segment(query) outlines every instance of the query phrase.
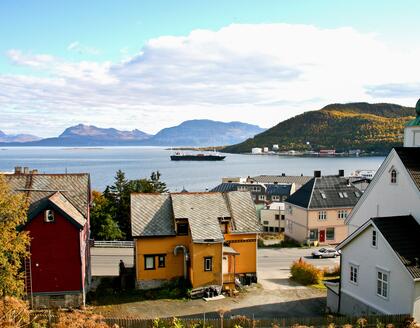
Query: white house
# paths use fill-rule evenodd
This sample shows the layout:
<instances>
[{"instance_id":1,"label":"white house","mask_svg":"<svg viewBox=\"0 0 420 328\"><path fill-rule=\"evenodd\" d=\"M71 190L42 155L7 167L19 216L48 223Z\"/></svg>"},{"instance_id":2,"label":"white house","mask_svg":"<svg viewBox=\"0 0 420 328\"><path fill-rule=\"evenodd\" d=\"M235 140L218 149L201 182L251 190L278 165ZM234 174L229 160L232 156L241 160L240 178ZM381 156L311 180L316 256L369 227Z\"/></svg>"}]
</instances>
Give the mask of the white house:
<instances>
[{"instance_id":1,"label":"white house","mask_svg":"<svg viewBox=\"0 0 420 328\"><path fill-rule=\"evenodd\" d=\"M374 218L368 221L353 234L337 247L342 251L341 266L341 280L339 304L339 313L357 316L359 315L386 314L410 314L420 320L420 245L419 241L420 235L420 225L411 215Z\"/></svg>"},{"instance_id":2,"label":"white house","mask_svg":"<svg viewBox=\"0 0 420 328\"><path fill-rule=\"evenodd\" d=\"M285 214L284 212L285 206L283 202L272 202L264 207L260 212L260 222L263 227L264 232L279 232L284 231L285 225Z\"/></svg>"},{"instance_id":3,"label":"white house","mask_svg":"<svg viewBox=\"0 0 420 328\"><path fill-rule=\"evenodd\" d=\"M416 106L417 118L408 123L405 129L404 147L396 147L389 154L377 172L372 181L346 220L350 234L337 248L342 250L340 283L338 290L338 304L326 302L343 314L360 315L379 313L392 314L410 314L420 322L420 143L418 138L420 131L420 99Z\"/></svg>"}]
</instances>

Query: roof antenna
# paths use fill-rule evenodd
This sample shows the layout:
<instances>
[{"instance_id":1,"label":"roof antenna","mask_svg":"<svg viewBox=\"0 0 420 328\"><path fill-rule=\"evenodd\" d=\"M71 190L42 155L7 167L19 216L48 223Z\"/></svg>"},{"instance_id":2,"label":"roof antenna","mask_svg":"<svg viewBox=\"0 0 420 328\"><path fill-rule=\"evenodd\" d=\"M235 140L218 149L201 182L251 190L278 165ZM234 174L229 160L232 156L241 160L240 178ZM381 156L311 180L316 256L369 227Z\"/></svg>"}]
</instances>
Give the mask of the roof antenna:
<instances>
[{"instance_id":1,"label":"roof antenna","mask_svg":"<svg viewBox=\"0 0 420 328\"><path fill-rule=\"evenodd\" d=\"M65 174L67 174L67 166L65 169Z\"/></svg>"}]
</instances>

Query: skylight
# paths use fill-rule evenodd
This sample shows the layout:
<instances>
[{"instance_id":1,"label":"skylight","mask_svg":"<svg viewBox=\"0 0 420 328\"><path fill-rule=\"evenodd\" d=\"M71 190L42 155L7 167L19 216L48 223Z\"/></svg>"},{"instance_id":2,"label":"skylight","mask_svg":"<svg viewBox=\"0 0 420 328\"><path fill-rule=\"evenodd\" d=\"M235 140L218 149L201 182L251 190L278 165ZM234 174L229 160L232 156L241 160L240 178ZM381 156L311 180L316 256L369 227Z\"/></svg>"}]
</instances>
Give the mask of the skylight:
<instances>
[{"instance_id":1,"label":"skylight","mask_svg":"<svg viewBox=\"0 0 420 328\"><path fill-rule=\"evenodd\" d=\"M321 196L324 200L325 199L327 198L325 193L322 191L320 191Z\"/></svg>"}]
</instances>

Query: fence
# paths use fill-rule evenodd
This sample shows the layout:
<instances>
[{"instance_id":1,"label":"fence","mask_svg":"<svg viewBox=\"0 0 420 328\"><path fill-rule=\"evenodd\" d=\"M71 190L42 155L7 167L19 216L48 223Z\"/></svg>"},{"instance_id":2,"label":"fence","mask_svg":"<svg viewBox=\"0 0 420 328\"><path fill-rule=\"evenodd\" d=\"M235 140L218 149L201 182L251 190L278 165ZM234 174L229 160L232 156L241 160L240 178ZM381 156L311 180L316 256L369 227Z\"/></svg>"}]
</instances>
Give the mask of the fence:
<instances>
[{"instance_id":1,"label":"fence","mask_svg":"<svg viewBox=\"0 0 420 328\"><path fill-rule=\"evenodd\" d=\"M97 241L91 240L91 246L96 247L105 247L124 248L133 248L134 246L134 241Z\"/></svg>"},{"instance_id":2,"label":"fence","mask_svg":"<svg viewBox=\"0 0 420 328\"><path fill-rule=\"evenodd\" d=\"M223 326L220 319L214 313L210 318L203 314L201 318L181 318L177 319L182 326L188 328L198 327L227 328L241 327L246 328L271 328L275 327L282 328L297 326L327 327L332 323L337 327L341 327L348 324L354 327L365 328L384 327L388 324L392 324L397 328L406 327L410 315L405 314L395 315L385 315L363 316L352 317L344 316L331 316L331 315L315 317L294 317L272 318L250 318L243 316L239 316L223 319ZM154 320L135 318L122 318L104 317L103 320L110 326L117 325L121 328L132 328L173 327L173 318L159 319L159 325L154 326ZM45 313L34 314L35 321L44 320L49 323L49 327L58 320L58 315ZM363 325L357 323L360 318L367 319Z\"/></svg>"}]
</instances>

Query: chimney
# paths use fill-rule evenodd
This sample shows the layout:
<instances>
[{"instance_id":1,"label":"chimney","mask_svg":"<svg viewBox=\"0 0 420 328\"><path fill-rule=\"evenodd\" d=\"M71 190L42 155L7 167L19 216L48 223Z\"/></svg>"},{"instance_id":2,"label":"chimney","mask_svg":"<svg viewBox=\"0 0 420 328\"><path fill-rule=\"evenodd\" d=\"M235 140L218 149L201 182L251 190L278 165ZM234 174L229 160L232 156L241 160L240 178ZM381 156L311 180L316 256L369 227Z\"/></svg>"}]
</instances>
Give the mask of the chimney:
<instances>
[{"instance_id":1,"label":"chimney","mask_svg":"<svg viewBox=\"0 0 420 328\"><path fill-rule=\"evenodd\" d=\"M287 175L284 173L282 173L282 177L285 177Z\"/></svg>"},{"instance_id":2,"label":"chimney","mask_svg":"<svg viewBox=\"0 0 420 328\"><path fill-rule=\"evenodd\" d=\"M33 171L32 169L30 173L33 174L38 174L38 170L37 169L33 169Z\"/></svg>"},{"instance_id":3,"label":"chimney","mask_svg":"<svg viewBox=\"0 0 420 328\"><path fill-rule=\"evenodd\" d=\"M24 167L23 170L24 175L25 174L29 174L29 167Z\"/></svg>"},{"instance_id":4,"label":"chimney","mask_svg":"<svg viewBox=\"0 0 420 328\"><path fill-rule=\"evenodd\" d=\"M21 174L22 172L22 167L20 166L16 166L15 169L14 173L17 174Z\"/></svg>"},{"instance_id":5,"label":"chimney","mask_svg":"<svg viewBox=\"0 0 420 328\"><path fill-rule=\"evenodd\" d=\"M314 170L314 177L316 178L320 178L321 176L321 171L320 170L316 170L315 172Z\"/></svg>"},{"instance_id":6,"label":"chimney","mask_svg":"<svg viewBox=\"0 0 420 328\"><path fill-rule=\"evenodd\" d=\"M344 170L342 169L340 169L338 175L340 177L344 177Z\"/></svg>"}]
</instances>

